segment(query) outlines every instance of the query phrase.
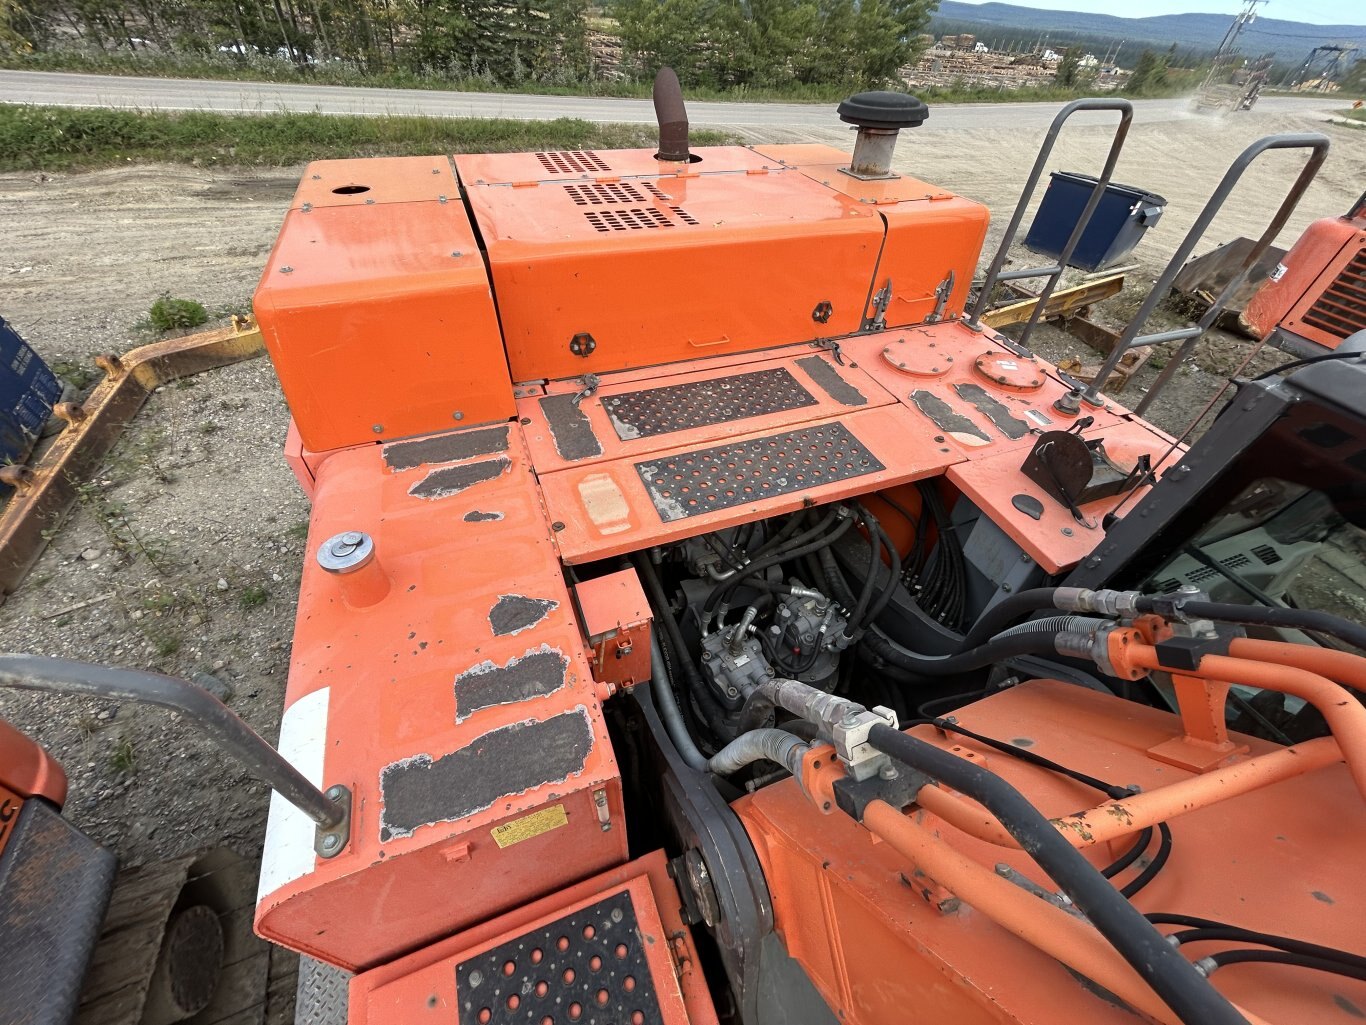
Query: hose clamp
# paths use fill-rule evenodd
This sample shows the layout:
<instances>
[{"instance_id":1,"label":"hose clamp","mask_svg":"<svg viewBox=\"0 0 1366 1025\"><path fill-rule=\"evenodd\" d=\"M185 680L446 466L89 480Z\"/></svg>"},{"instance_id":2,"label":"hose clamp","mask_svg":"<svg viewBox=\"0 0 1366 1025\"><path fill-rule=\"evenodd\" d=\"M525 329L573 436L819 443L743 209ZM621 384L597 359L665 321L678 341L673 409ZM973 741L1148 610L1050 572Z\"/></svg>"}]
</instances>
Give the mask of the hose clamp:
<instances>
[{"instance_id":1,"label":"hose clamp","mask_svg":"<svg viewBox=\"0 0 1366 1025\"><path fill-rule=\"evenodd\" d=\"M872 709L848 714L832 726L831 733L837 756L844 765L849 776L856 781L862 781L877 775L884 765L890 763L890 757L870 745L868 738L874 725L884 725L897 730L898 722L896 714L892 709L882 706L877 706Z\"/></svg>"}]
</instances>

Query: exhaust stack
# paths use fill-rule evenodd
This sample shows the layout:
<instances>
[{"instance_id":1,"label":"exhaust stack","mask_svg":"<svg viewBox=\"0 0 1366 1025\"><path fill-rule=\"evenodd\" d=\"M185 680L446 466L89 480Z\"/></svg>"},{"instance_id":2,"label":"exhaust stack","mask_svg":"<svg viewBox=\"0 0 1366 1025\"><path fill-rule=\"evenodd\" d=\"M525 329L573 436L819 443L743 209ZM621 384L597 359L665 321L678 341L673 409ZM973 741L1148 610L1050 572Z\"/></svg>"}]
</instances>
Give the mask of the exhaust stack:
<instances>
[{"instance_id":1,"label":"exhaust stack","mask_svg":"<svg viewBox=\"0 0 1366 1025\"><path fill-rule=\"evenodd\" d=\"M689 148L689 122L679 79L672 68L663 67L657 73L653 88L653 101L659 128L659 149L655 156L659 161L688 163L695 160Z\"/></svg>"},{"instance_id":2,"label":"exhaust stack","mask_svg":"<svg viewBox=\"0 0 1366 1025\"><path fill-rule=\"evenodd\" d=\"M887 91L875 91L852 95L838 106L839 119L856 126L857 136L850 168L840 168L845 173L861 180L894 179L900 177L891 171L891 162L900 129L920 126L928 116L928 107L922 100L909 94Z\"/></svg>"}]
</instances>

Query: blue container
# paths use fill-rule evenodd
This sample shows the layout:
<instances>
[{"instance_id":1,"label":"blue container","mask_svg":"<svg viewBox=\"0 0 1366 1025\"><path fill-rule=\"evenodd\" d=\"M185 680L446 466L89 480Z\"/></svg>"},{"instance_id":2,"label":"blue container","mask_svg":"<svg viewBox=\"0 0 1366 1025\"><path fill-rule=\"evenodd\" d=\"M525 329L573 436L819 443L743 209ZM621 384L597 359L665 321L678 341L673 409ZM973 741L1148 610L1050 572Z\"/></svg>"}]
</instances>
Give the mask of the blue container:
<instances>
[{"instance_id":1,"label":"blue container","mask_svg":"<svg viewBox=\"0 0 1366 1025\"><path fill-rule=\"evenodd\" d=\"M21 461L26 457L33 442L50 416L53 404L59 400L62 391L61 382L34 351L4 319L0 316L0 463Z\"/></svg>"},{"instance_id":2,"label":"blue container","mask_svg":"<svg viewBox=\"0 0 1366 1025\"><path fill-rule=\"evenodd\" d=\"M1166 205L1165 198L1144 190L1112 182L1108 185L1069 262L1069 266L1090 271L1099 270L1119 263L1134 249L1146 231L1157 223ZM1095 177L1069 172L1051 172L1049 185L1025 240L1026 246L1032 250L1056 258L1060 256L1088 201L1097 181Z\"/></svg>"}]
</instances>

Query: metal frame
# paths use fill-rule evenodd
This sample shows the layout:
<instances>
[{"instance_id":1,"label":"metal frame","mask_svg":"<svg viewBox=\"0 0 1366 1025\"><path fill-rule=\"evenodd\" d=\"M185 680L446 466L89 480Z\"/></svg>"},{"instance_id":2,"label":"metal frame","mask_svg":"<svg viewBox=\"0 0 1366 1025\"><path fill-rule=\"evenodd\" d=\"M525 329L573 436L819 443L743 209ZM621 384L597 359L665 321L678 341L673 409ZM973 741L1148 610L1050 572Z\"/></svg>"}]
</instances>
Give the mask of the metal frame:
<instances>
[{"instance_id":1,"label":"metal frame","mask_svg":"<svg viewBox=\"0 0 1366 1025\"><path fill-rule=\"evenodd\" d=\"M1047 275L1048 279L1016 344L1020 350L1026 350L1029 337L1045 310L1060 278L1109 185L1133 117L1133 107L1127 100L1109 99L1081 99L1068 104L1055 117L1045 137L1021 196L965 323L974 330L981 330L982 317L996 283ZM1119 112L1121 116L1104 166L1084 209L1055 264L1043 267L1002 270L1062 126L1072 114L1082 110Z\"/></svg>"},{"instance_id":2,"label":"metal frame","mask_svg":"<svg viewBox=\"0 0 1366 1025\"><path fill-rule=\"evenodd\" d=\"M1265 137L1249 146L1232 164L1136 314L1126 327L1083 397L1092 404L1099 403L1101 389L1126 352L1132 348L1179 340L1183 343L1134 410L1141 416L1168 383L1178 367L1190 354L1198 340L1218 318L1227 304L1240 289L1251 270L1280 232L1327 156L1330 140L1320 133L1300 133ZM1283 200L1264 233L1242 262L1242 266L1196 325L1174 330L1139 336L1140 331L1169 290L1199 241L1248 167L1264 152L1279 149L1311 149L1311 155Z\"/></svg>"},{"instance_id":3,"label":"metal frame","mask_svg":"<svg viewBox=\"0 0 1366 1025\"><path fill-rule=\"evenodd\" d=\"M51 531L76 498L78 485L110 450L151 393L164 383L259 356L265 349L260 329L247 317L235 317L230 327L144 345L121 356L101 355L94 360L106 375L83 403L61 403L53 412L67 424L35 466L0 466L0 482L15 486L16 492L0 511L0 605L8 594L16 590L44 550Z\"/></svg>"}]
</instances>

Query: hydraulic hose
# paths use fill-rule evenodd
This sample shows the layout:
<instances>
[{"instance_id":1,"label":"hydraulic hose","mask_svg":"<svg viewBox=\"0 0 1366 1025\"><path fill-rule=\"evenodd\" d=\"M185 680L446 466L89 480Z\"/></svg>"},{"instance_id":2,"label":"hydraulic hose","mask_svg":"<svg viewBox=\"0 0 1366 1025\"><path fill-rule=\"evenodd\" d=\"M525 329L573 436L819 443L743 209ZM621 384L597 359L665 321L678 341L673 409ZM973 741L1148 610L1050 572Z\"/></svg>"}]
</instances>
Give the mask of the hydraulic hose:
<instances>
[{"instance_id":1,"label":"hydraulic hose","mask_svg":"<svg viewBox=\"0 0 1366 1025\"><path fill-rule=\"evenodd\" d=\"M687 686L697 702L709 727L718 734L724 719L724 711L719 700L706 684L695 664L688 657L688 651L678 624L671 612L657 572L647 553L637 552L631 557L645 587L647 598L654 611L657 623L663 626L668 644L676 664L682 668Z\"/></svg>"},{"instance_id":2,"label":"hydraulic hose","mask_svg":"<svg viewBox=\"0 0 1366 1025\"><path fill-rule=\"evenodd\" d=\"M1019 843L1135 971L1183 1022L1201 1025L1247 1025L1247 1021L1142 914L1099 873L1023 795L1002 778L977 765L891 727L874 724L869 733L869 744L895 759L967 795L984 806Z\"/></svg>"},{"instance_id":3,"label":"hydraulic hose","mask_svg":"<svg viewBox=\"0 0 1366 1025\"><path fill-rule=\"evenodd\" d=\"M889 557L889 572L887 584L879 594L865 618L859 625L861 630L865 630L874 624L893 598L901 577L901 561L900 554L895 544L880 524L874 521L874 525L879 538ZM874 569L881 569L880 565Z\"/></svg>"},{"instance_id":4,"label":"hydraulic hose","mask_svg":"<svg viewBox=\"0 0 1366 1025\"><path fill-rule=\"evenodd\" d=\"M1366 958L1345 951L1275 934L1269 934L1214 920L1174 913L1151 913L1144 916L1155 924L1175 925L1187 927L1184 931L1172 934L1169 938L1180 944L1210 940L1251 943L1310 956L1335 960L1366 970Z\"/></svg>"},{"instance_id":5,"label":"hydraulic hose","mask_svg":"<svg viewBox=\"0 0 1366 1025\"><path fill-rule=\"evenodd\" d=\"M667 733L686 764L699 771L708 771L708 759L697 747L684 721L674 693L673 686L663 655L657 635L652 635L651 642L652 693L663 724Z\"/></svg>"},{"instance_id":6,"label":"hydraulic hose","mask_svg":"<svg viewBox=\"0 0 1366 1025\"><path fill-rule=\"evenodd\" d=\"M703 608L703 621L707 623L722 600L745 580L789 559L794 559L819 550L832 544L852 526L852 517L846 516L833 530L799 547L788 547L751 562L746 568L744 578L737 573L735 577L717 585L708 596ZM796 540L808 537L817 529L822 529L839 514L835 511L825 518L819 526Z\"/></svg>"},{"instance_id":7,"label":"hydraulic hose","mask_svg":"<svg viewBox=\"0 0 1366 1025\"><path fill-rule=\"evenodd\" d=\"M967 633L957 651L963 651L975 647L998 634L1032 612L1054 608L1055 588L1036 588L1011 594L989 608L977 621Z\"/></svg>"},{"instance_id":8,"label":"hydraulic hose","mask_svg":"<svg viewBox=\"0 0 1366 1025\"><path fill-rule=\"evenodd\" d=\"M766 760L781 765L794 775L798 774L803 756L811 745L786 730L776 729L757 729L739 736L711 758L707 764L710 771L718 775L728 775L756 762Z\"/></svg>"},{"instance_id":9,"label":"hydraulic hose","mask_svg":"<svg viewBox=\"0 0 1366 1025\"><path fill-rule=\"evenodd\" d=\"M996 637L985 643L953 655L935 658L921 656L907 651L875 629L869 629L862 641L873 654L892 666L926 676L946 676L955 675L990 666L1021 655L1057 655L1053 634L1028 633L1010 634Z\"/></svg>"},{"instance_id":10,"label":"hydraulic hose","mask_svg":"<svg viewBox=\"0 0 1366 1025\"><path fill-rule=\"evenodd\" d=\"M1337 638L1362 650L1366 650L1366 627L1341 617L1313 610L1276 607L1268 607L1181 599L1179 595L1162 598L1139 597L1136 602L1137 611L1163 613L1173 605L1188 617L1242 625L1265 626L1323 633Z\"/></svg>"},{"instance_id":11,"label":"hydraulic hose","mask_svg":"<svg viewBox=\"0 0 1366 1025\"><path fill-rule=\"evenodd\" d=\"M851 633L857 630L862 623L871 603L876 585L878 572L881 568L881 542L877 520L869 513L865 511L863 517L868 534L870 553L866 576L865 580L849 619L849 624Z\"/></svg>"},{"instance_id":12,"label":"hydraulic hose","mask_svg":"<svg viewBox=\"0 0 1366 1025\"><path fill-rule=\"evenodd\" d=\"M1346 964L1339 961L1276 950L1237 949L1217 952L1198 961L1196 965L1208 974L1218 968L1233 964L1246 963L1269 963L1291 965L1366 981L1366 969Z\"/></svg>"}]
</instances>

